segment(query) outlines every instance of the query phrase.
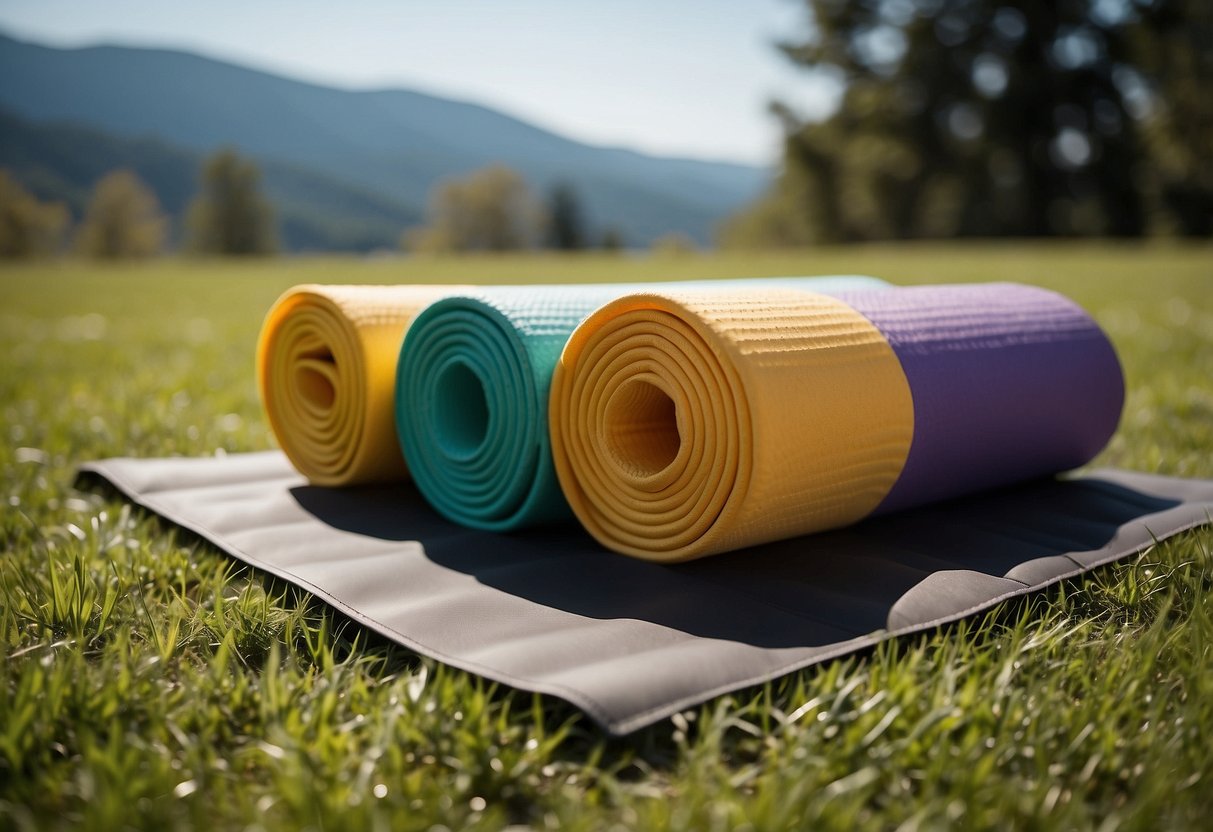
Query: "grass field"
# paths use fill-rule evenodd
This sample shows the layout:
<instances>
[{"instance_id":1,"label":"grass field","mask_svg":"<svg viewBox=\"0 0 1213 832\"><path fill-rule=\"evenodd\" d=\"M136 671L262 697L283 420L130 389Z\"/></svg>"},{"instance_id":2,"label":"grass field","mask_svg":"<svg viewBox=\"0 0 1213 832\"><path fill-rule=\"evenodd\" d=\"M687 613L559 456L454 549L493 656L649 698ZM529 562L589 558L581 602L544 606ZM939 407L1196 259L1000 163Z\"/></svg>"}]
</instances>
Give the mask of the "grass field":
<instances>
[{"instance_id":1,"label":"grass field","mask_svg":"<svg viewBox=\"0 0 1213 832\"><path fill-rule=\"evenodd\" d=\"M606 740L586 718L558 701L506 690L367 638L328 610L112 498L72 488L77 463L109 456L205 455L271 447L255 394L251 359L261 316L280 291L297 282L544 282L866 272L901 282L1011 279L1059 288L1090 309L1115 340L1130 390L1120 431L1095 464L1213 478L1213 248L1081 246L901 246L830 250L778 256L722 255L670 259L541 257L451 260L286 260L240 263L163 262L110 268L71 262L0 268L0 530L0 828L496 829L508 825L579 829L1208 828L1213 809L1213 531L1190 532L1113 567L944 631L885 644L874 651L710 703L624 740Z\"/></svg>"}]
</instances>

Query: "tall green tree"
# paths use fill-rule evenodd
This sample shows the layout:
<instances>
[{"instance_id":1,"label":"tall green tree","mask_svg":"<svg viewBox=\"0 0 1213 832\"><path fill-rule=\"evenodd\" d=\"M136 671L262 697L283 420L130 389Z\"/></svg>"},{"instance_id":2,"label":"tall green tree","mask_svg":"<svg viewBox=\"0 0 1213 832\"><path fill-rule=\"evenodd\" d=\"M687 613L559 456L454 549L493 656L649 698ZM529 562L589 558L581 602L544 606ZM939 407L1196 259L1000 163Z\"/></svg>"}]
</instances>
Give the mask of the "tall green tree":
<instances>
[{"instance_id":1,"label":"tall green tree","mask_svg":"<svg viewBox=\"0 0 1213 832\"><path fill-rule=\"evenodd\" d=\"M66 207L60 203L43 203L30 193L5 170L0 168L0 258L7 259L32 258L54 254L59 248L70 217Z\"/></svg>"},{"instance_id":2,"label":"tall green tree","mask_svg":"<svg viewBox=\"0 0 1213 832\"><path fill-rule=\"evenodd\" d=\"M136 174L128 170L118 170L108 174L96 183L83 221L77 232L75 246L78 252L87 256L106 259L145 257L159 253L163 248L168 224L155 195Z\"/></svg>"},{"instance_id":3,"label":"tall green tree","mask_svg":"<svg viewBox=\"0 0 1213 832\"><path fill-rule=\"evenodd\" d=\"M580 202L575 189L569 183L563 182L554 186L549 193L547 214L548 228L548 247L558 250L573 251L583 249L586 244L586 235Z\"/></svg>"},{"instance_id":4,"label":"tall green tree","mask_svg":"<svg viewBox=\"0 0 1213 832\"><path fill-rule=\"evenodd\" d=\"M202 172L199 194L190 205L187 216L188 248L196 253L226 255L263 255L272 253L278 248L273 209L260 193L260 172L254 162L241 158L234 150L221 150L207 160Z\"/></svg>"},{"instance_id":5,"label":"tall green tree","mask_svg":"<svg viewBox=\"0 0 1213 832\"><path fill-rule=\"evenodd\" d=\"M1209 90L1207 42L1180 43L1181 25L1159 23L1167 15L1178 21L1208 20L1210 5L1193 0L805 0L813 22L806 36L780 45L787 57L800 66L830 73L845 85L838 111L823 122L805 123L787 105L774 107L786 126L784 164L775 188L758 204L722 229L722 242L796 244L903 237L1105 235L1138 236L1151 228L1151 212L1169 209L1147 186L1160 166L1146 135L1168 87L1152 77L1143 44L1164 42L1158 53L1185 54L1185 69L1201 63L1206 77L1191 89ZM1185 173L1163 179L1188 181L1195 160L1178 165Z\"/></svg>"},{"instance_id":6,"label":"tall green tree","mask_svg":"<svg viewBox=\"0 0 1213 832\"><path fill-rule=\"evenodd\" d=\"M1138 89L1135 105L1145 111L1145 138L1154 163L1147 172L1146 186L1166 210L1169 229L1192 237L1213 235L1213 5L1206 0L1168 0L1151 4L1140 10L1141 22L1130 31L1130 40L1138 69L1151 86L1148 98Z\"/></svg>"},{"instance_id":7,"label":"tall green tree","mask_svg":"<svg viewBox=\"0 0 1213 832\"><path fill-rule=\"evenodd\" d=\"M401 243L410 251L426 253L490 251L494 252L533 248L540 239L543 223L543 211L519 173L503 165L495 165L473 172L464 178L449 180L436 186L429 200L426 226L406 231Z\"/></svg>"}]
</instances>

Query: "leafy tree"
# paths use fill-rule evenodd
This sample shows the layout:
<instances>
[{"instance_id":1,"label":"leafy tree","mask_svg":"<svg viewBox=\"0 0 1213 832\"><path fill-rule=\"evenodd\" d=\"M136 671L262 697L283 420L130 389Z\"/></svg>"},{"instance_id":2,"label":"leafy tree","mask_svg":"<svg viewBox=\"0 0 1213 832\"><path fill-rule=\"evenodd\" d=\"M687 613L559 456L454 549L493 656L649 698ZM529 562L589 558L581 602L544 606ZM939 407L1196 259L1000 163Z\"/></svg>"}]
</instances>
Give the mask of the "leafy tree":
<instances>
[{"instance_id":1,"label":"leafy tree","mask_svg":"<svg viewBox=\"0 0 1213 832\"><path fill-rule=\"evenodd\" d=\"M107 259L150 256L161 252L164 243L168 224L155 195L136 174L128 170L119 170L108 174L96 183L83 221L78 230L75 243L77 251L88 256Z\"/></svg>"},{"instance_id":2,"label":"leafy tree","mask_svg":"<svg viewBox=\"0 0 1213 832\"><path fill-rule=\"evenodd\" d=\"M584 230L581 207L575 190L569 183L559 183L550 192L548 202L548 246L554 249L568 251L580 250L585 247L586 235Z\"/></svg>"},{"instance_id":3,"label":"leafy tree","mask_svg":"<svg viewBox=\"0 0 1213 832\"><path fill-rule=\"evenodd\" d=\"M543 225L541 208L534 199L520 174L503 165L494 165L474 172L461 179L450 180L438 185L432 193L427 211L428 225L406 231L402 242L408 250L423 253L518 250L534 247Z\"/></svg>"},{"instance_id":4,"label":"leafy tree","mask_svg":"<svg viewBox=\"0 0 1213 832\"><path fill-rule=\"evenodd\" d=\"M798 65L831 73L845 84L839 110L823 123L804 123L787 106L775 105L786 132L784 165L775 187L749 211L723 227L720 240L733 244L798 244L902 237L1099 235L1138 236L1150 228L1150 215L1167 197L1198 202L1213 191L1190 174L1210 157L1186 150L1170 175L1161 175L1152 147L1166 144L1165 138L1149 141L1154 100L1168 96L1168 84L1153 81L1143 51L1148 44L1190 98L1209 97L1208 14L1201 0L831 0L806 0L814 22L808 35L780 47ZM1207 23L1194 34L1183 26L1199 17ZM1194 187L1196 195L1179 195L1178 181ZM1146 184L1154 180L1162 197L1153 198ZM1162 130L1160 136L1188 135L1182 130Z\"/></svg>"},{"instance_id":5,"label":"leafy tree","mask_svg":"<svg viewBox=\"0 0 1213 832\"><path fill-rule=\"evenodd\" d=\"M1169 229L1191 236L1213 235L1213 7L1205 0L1168 0L1140 8L1141 24L1131 29L1130 40L1138 69L1149 83L1153 94L1148 97L1142 89L1130 89L1135 95L1134 106L1145 115L1145 139L1154 164L1145 183L1151 194L1160 201L1166 212Z\"/></svg>"},{"instance_id":6,"label":"leafy tree","mask_svg":"<svg viewBox=\"0 0 1213 832\"><path fill-rule=\"evenodd\" d=\"M59 203L42 203L28 192L6 170L0 169L0 258L9 259L29 258L49 255L57 252L69 219L67 208Z\"/></svg>"},{"instance_id":7,"label":"leafy tree","mask_svg":"<svg viewBox=\"0 0 1213 832\"><path fill-rule=\"evenodd\" d=\"M836 218L819 200L820 191L831 184L831 165L819 154L810 157L801 143L788 137L785 141L785 159L784 166L775 186L748 208L727 219L718 229L717 238L721 246L728 248L803 247L819 242L838 238Z\"/></svg>"},{"instance_id":8,"label":"leafy tree","mask_svg":"<svg viewBox=\"0 0 1213 832\"><path fill-rule=\"evenodd\" d=\"M197 253L228 255L261 255L273 253L277 247L275 223L272 207L260 194L260 172L253 161L243 159L232 150L223 150L210 157L203 168L200 192L188 209L187 222L189 248Z\"/></svg>"}]
</instances>

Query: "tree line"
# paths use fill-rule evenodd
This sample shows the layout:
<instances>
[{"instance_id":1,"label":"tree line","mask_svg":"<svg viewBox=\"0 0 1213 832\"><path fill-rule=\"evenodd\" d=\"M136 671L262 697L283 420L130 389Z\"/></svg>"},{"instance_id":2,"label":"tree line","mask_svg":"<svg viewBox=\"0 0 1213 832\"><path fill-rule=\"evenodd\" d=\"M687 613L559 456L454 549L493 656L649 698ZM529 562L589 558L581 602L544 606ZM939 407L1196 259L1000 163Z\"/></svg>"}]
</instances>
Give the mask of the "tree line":
<instances>
[{"instance_id":1,"label":"tree line","mask_svg":"<svg viewBox=\"0 0 1213 832\"><path fill-rule=\"evenodd\" d=\"M1137 237L1148 234L1213 235L1213 3L1201 0L803 0L811 23L804 35L779 45L790 62L836 79L842 90L837 111L823 121L806 121L786 102L772 106L784 127L783 162L775 184L764 197L721 228L721 243L738 246L793 246L897 238L1106 236Z\"/></svg>"},{"instance_id":2,"label":"tree line","mask_svg":"<svg viewBox=\"0 0 1213 832\"><path fill-rule=\"evenodd\" d=\"M68 209L63 204L38 201L6 171L0 169L0 257L21 258L56 255L69 237L72 252L102 260L147 257L165 252L171 225L154 192L131 170L115 170L95 183L83 216L73 230ZM275 252L277 244L272 207L260 194L260 174L256 165L228 149L211 156L202 168L198 192L190 204L185 221L185 250L202 255L261 255Z\"/></svg>"},{"instance_id":3,"label":"tree line","mask_svg":"<svg viewBox=\"0 0 1213 832\"><path fill-rule=\"evenodd\" d=\"M404 230L399 246L412 253L497 252L545 248L564 252L594 248L616 252L626 245L621 231L610 226L597 236L590 233L576 190L568 183L558 181L543 200L536 196L517 172L499 164L439 183L432 191L424 226ZM131 170L115 170L96 182L80 222L71 230L71 215L64 204L39 201L7 172L0 169L0 258L44 257L62 251L66 240L75 254L100 259L140 258L161 254L168 248L171 225L154 192ZM196 194L185 215L183 250L199 255L268 255L278 250L274 211L260 191L260 173L255 163L225 149L205 161ZM670 234L654 247L667 252L690 250L694 244L682 237Z\"/></svg>"}]
</instances>

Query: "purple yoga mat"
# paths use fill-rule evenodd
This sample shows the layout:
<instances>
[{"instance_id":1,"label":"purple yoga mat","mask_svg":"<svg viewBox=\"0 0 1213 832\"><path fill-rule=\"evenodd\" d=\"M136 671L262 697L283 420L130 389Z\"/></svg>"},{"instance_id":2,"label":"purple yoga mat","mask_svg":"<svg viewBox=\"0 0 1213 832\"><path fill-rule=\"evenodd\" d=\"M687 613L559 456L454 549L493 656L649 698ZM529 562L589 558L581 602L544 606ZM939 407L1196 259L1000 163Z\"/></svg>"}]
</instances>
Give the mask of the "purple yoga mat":
<instances>
[{"instance_id":1,"label":"purple yoga mat","mask_svg":"<svg viewBox=\"0 0 1213 832\"><path fill-rule=\"evenodd\" d=\"M841 298L871 320L887 338L901 362L913 397L914 429L910 451L902 473L875 513L882 513L943 500L1078 467L1094 458L1116 430L1124 399L1123 375L1112 345L1093 319L1072 300L1043 289L1013 283L902 288L885 292L854 292Z\"/></svg>"}]
</instances>

